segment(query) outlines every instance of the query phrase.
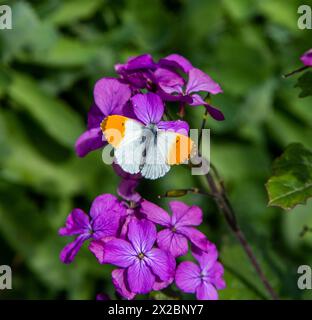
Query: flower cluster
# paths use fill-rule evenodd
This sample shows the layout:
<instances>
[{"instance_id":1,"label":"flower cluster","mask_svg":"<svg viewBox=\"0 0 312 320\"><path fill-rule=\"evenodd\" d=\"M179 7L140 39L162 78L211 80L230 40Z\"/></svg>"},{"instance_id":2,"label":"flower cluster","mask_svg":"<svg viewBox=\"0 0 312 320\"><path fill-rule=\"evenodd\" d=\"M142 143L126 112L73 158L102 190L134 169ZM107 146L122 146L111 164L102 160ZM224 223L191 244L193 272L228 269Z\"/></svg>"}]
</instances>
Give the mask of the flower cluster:
<instances>
[{"instance_id":1,"label":"flower cluster","mask_svg":"<svg viewBox=\"0 0 312 320\"><path fill-rule=\"evenodd\" d=\"M111 264L119 267L112 272L112 280L116 290L121 296L127 299L133 299L136 294L146 294L153 290L161 290L168 286L175 280L176 286L185 292L192 293L196 292L197 299L218 299L217 289L223 289L225 285L223 278L223 267L217 260L218 253L216 247L195 227L202 223L203 218L201 209L196 206L189 206L179 201L171 201L169 205L172 212L171 216L164 210L155 204L142 198L136 203L118 199L109 193L96 197L92 204L89 215L79 209L75 209L69 214L65 226L58 231L61 236L75 236L74 241L65 246L60 255L61 260L65 263L71 263L84 242L89 241L89 249L101 264ZM176 258L187 254L189 242L192 254L199 263L199 267L193 262L185 261L176 266ZM127 194L131 193L129 188Z\"/></svg>"},{"instance_id":2,"label":"flower cluster","mask_svg":"<svg viewBox=\"0 0 312 320\"><path fill-rule=\"evenodd\" d=\"M221 111L212 106L204 100L200 93L211 94L215 95L222 92L221 87L208 75L199 69L194 67L187 59L177 54L173 54L161 59L156 63L148 53L137 57L131 58L124 64L118 64L114 67L119 78L103 78L97 81L94 88L94 102L91 107L88 116L88 125L87 130L78 138L75 148L78 156L83 157L91 151L98 149L108 144L103 137L100 125L105 118L110 115L121 115L136 119L145 124L152 123L158 123L158 128L163 129L177 131L184 129L188 132L188 124L182 120L172 121L161 121L164 111L164 103L170 101L179 103L180 113L183 117L185 105L193 107L200 106L205 106L210 115L217 120L223 120L224 117Z\"/></svg>"},{"instance_id":3,"label":"flower cluster","mask_svg":"<svg viewBox=\"0 0 312 320\"><path fill-rule=\"evenodd\" d=\"M136 190L142 177L140 173L132 174L123 170L118 164L114 163L113 167L116 173L122 179L116 191L120 198L110 194L104 194L95 198L91 206L89 214L78 208L74 209L68 216L64 227L59 230L60 236L73 236L74 240L65 246L61 252L60 259L66 264L71 263L84 243L89 242L88 248L95 256L100 264L110 264L117 267L112 273L112 281L117 293L125 299L133 299L138 294L146 294L154 290L161 290L174 283L183 292L196 294L197 299L218 299L217 290L225 288L223 266L217 261L218 250L197 227L203 222L202 210L196 206L189 206L179 201L169 201L170 214L155 204L143 198ZM162 121L165 101L177 101L180 105L180 113L183 114L184 106L205 106L212 117L221 121L223 117L221 112L206 102L199 93L202 92L216 94L221 92L221 87L202 71L192 66L190 62L181 56L174 54L155 62L150 55L146 54L128 60L125 64L114 66L119 78L103 78L94 85L94 102L88 116L88 129L76 141L76 151L79 156L84 156L91 151L103 147L106 143L101 130L101 124L108 115L120 115L138 120L145 125L156 124L159 129L178 131L184 130L188 135L189 127L185 121ZM187 254L189 250L198 262L184 261L177 265L177 259ZM106 299L106 296L98 296L98 299Z\"/></svg>"}]
</instances>

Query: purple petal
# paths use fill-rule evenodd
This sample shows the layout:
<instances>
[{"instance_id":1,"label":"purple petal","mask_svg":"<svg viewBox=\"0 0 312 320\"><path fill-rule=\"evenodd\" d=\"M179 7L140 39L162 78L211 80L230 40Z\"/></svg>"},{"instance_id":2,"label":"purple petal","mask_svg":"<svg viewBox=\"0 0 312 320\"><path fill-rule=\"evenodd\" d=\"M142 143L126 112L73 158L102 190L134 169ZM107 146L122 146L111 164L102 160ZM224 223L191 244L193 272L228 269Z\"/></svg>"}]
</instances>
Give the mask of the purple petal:
<instances>
[{"instance_id":1,"label":"purple petal","mask_svg":"<svg viewBox=\"0 0 312 320\"><path fill-rule=\"evenodd\" d=\"M223 289L226 287L226 284L223 278L224 273L224 269L221 263L218 262L217 261L209 271L211 282L218 290Z\"/></svg>"},{"instance_id":2,"label":"purple petal","mask_svg":"<svg viewBox=\"0 0 312 320\"><path fill-rule=\"evenodd\" d=\"M188 250L188 245L187 238L184 236L168 229L163 229L165 230L160 231L157 236L157 243L160 248L164 250L168 251L175 257L181 256L186 254Z\"/></svg>"},{"instance_id":3,"label":"purple petal","mask_svg":"<svg viewBox=\"0 0 312 320\"><path fill-rule=\"evenodd\" d=\"M154 275L144 261L139 259L136 259L134 264L131 265L127 270L127 278L130 290L135 293L140 294L145 294L149 293L152 289L155 281L155 277Z\"/></svg>"},{"instance_id":4,"label":"purple petal","mask_svg":"<svg viewBox=\"0 0 312 320\"><path fill-rule=\"evenodd\" d=\"M155 225L151 222L145 219L140 220L136 219L134 219L129 223L128 230L128 238L130 242L131 242L137 253L145 253L151 250L152 247L156 240L156 229Z\"/></svg>"},{"instance_id":5,"label":"purple petal","mask_svg":"<svg viewBox=\"0 0 312 320\"><path fill-rule=\"evenodd\" d=\"M189 77L188 82L186 88L186 93L189 94L195 92L203 91L208 92L212 94L217 94L222 92L222 90L219 84L212 80L212 78L205 73L199 69L195 68L194 68L189 71Z\"/></svg>"},{"instance_id":6,"label":"purple petal","mask_svg":"<svg viewBox=\"0 0 312 320\"><path fill-rule=\"evenodd\" d=\"M191 63L185 58L182 56L178 54L172 54L162 59L160 59L159 64L161 66L162 66L181 69L183 72L188 73L193 67Z\"/></svg>"},{"instance_id":7,"label":"purple petal","mask_svg":"<svg viewBox=\"0 0 312 320\"><path fill-rule=\"evenodd\" d=\"M90 243L88 248L95 256L101 265L102 264L103 264L105 244L110 241L115 239L115 237L105 237L107 238L103 238L100 240L94 240Z\"/></svg>"},{"instance_id":8,"label":"purple petal","mask_svg":"<svg viewBox=\"0 0 312 320\"><path fill-rule=\"evenodd\" d=\"M211 243L204 234L195 228L194 227L190 227L186 226L188 227L181 227L177 228L178 232L188 238L193 244L199 248L204 251L208 251L211 247Z\"/></svg>"},{"instance_id":9,"label":"purple petal","mask_svg":"<svg viewBox=\"0 0 312 320\"><path fill-rule=\"evenodd\" d=\"M203 217L202 214L202 210L197 206L189 206L184 203L180 201L172 201L168 203L173 214L172 215L172 223L175 227L186 226L192 226L200 225L202 222Z\"/></svg>"},{"instance_id":10,"label":"purple petal","mask_svg":"<svg viewBox=\"0 0 312 320\"><path fill-rule=\"evenodd\" d=\"M122 83L118 80L113 78L102 78L96 82L94 89L94 98L95 102L99 109L103 112L104 116L112 114L121 114L123 107L130 98L131 94L131 91L128 85Z\"/></svg>"},{"instance_id":11,"label":"purple petal","mask_svg":"<svg viewBox=\"0 0 312 320\"><path fill-rule=\"evenodd\" d=\"M167 281L174 276L175 267L176 265L174 257L169 253L164 251L157 248L154 248L147 254L145 259L147 264L152 270L154 274L155 275L159 277L162 281Z\"/></svg>"},{"instance_id":12,"label":"purple petal","mask_svg":"<svg viewBox=\"0 0 312 320\"><path fill-rule=\"evenodd\" d=\"M131 174L127 172L124 171L118 164L114 163L112 165L114 170L117 175L125 179L134 179L138 180L142 178L141 174Z\"/></svg>"},{"instance_id":13,"label":"purple petal","mask_svg":"<svg viewBox=\"0 0 312 320\"><path fill-rule=\"evenodd\" d=\"M90 230L89 218L87 214L85 214L83 210L76 208L78 209L73 209L73 210L68 216L65 225L65 227L59 229L59 235L64 236L69 236L86 233Z\"/></svg>"},{"instance_id":14,"label":"purple petal","mask_svg":"<svg viewBox=\"0 0 312 320\"><path fill-rule=\"evenodd\" d=\"M93 236L95 239L99 239L110 236L115 236L119 227L120 217L125 213L126 209L119 201L116 197L110 194L105 194L100 196L96 197L92 204L90 211L90 215L92 219L91 225L92 223Z\"/></svg>"},{"instance_id":15,"label":"purple petal","mask_svg":"<svg viewBox=\"0 0 312 320\"><path fill-rule=\"evenodd\" d=\"M199 248L192 248L192 254L194 257L199 263L202 272L206 272L210 270L213 267L217 260L218 256L218 252L215 246L216 245L211 245L210 248L211 249L207 252L204 251Z\"/></svg>"},{"instance_id":16,"label":"purple petal","mask_svg":"<svg viewBox=\"0 0 312 320\"><path fill-rule=\"evenodd\" d=\"M119 267L126 268L133 264L136 259L136 253L130 243L122 239L115 239L107 242L104 247L104 253L102 261L102 263L106 263L115 265Z\"/></svg>"},{"instance_id":17,"label":"purple petal","mask_svg":"<svg viewBox=\"0 0 312 320\"><path fill-rule=\"evenodd\" d=\"M176 132L183 135L188 135L189 131L189 126L187 122L185 121L177 120L175 121L160 121L158 124L158 128L161 130L167 130Z\"/></svg>"},{"instance_id":18,"label":"purple petal","mask_svg":"<svg viewBox=\"0 0 312 320\"><path fill-rule=\"evenodd\" d=\"M185 261L185 262L180 263L176 271L175 280L177 287L183 291L187 293L194 293L197 287L200 285L201 281L200 274L200 270L198 266L194 263L189 261Z\"/></svg>"},{"instance_id":19,"label":"purple petal","mask_svg":"<svg viewBox=\"0 0 312 320\"><path fill-rule=\"evenodd\" d=\"M222 121L225 119L223 113L219 110L209 104L203 100L201 96L197 94L193 94L191 97L193 99L191 103L188 104L191 106L197 106L201 105L205 106L205 107L210 115L216 120L218 121Z\"/></svg>"},{"instance_id":20,"label":"purple petal","mask_svg":"<svg viewBox=\"0 0 312 320\"><path fill-rule=\"evenodd\" d=\"M75 149L76 153L79 157L83 157L92 151L103 147L103 146L107 144L103 137L102 131L101 130L99 126L98 128L94 128L86 131L78 138L75 144Z\"/></svg>"},{"instance_id":21,"label":"purple petal","mask_svg":"<svg viewBox=\"0 0 312 320\"><path fill-rule=\"evenodd\" d=\"M308 51L300 58L302 62L305 66L312 66L312 49L311 49Z\"/></svg>"},{"instance_id":22,"label":"purple petal","mask_svg":"<svg viewBox=\"0 0 312 320\"><path fill-rule=\"evenodd\" d=\"M146 219L147 219L157 224L159 224L163 226L170 226L171 220L171 219L168 213L164 210L155 204L144 199L141 203L141 210L140 208L141 213L145 215Z\"/></svg>"},{"instance_id":23,"label":"purple petal","mask_svg":"<svg viewBox=\"0 0 312 320\"><path fill-rule=\"evenodd\" d=\"M196 291L196 298L199 300L218 300L218 293L217 291L212 284L208 283L203 281L197 288Z\"/></svg>"},{"instance_id":24,"label":"purple petal","mask_svg":"<svg viewBox=\"0 0 312 320\"><path fill-rule=\"evenodd\" d=\"M163 115L164 111L164 107L163 103L161 99L157 94L151 93L144 94L138 94L134 96L131 100L133 105L134 111L138 119L146 125L153 123L156 124L160 121Z\"/></svg>"},{"instance_id":25,"label":"purple petal","mask_svg":"<svg viewBox=\"0 0 312 320\"><path fill-rule=\"evenodd\" d=\"M149 54L143 54L141 55L129 58L126 64L120 65L120 64L115 66L115 70L118 72L121 69L128 71L132 71L142 69L154 69L156 66L151 55Z\"/></svg>"},{"instance_id":26,"label":"purple petal","mask_svg":"<svg viewBox=\"0 0 312 320\"><path fill-rule=\"evenodd\" d=\"M155 284L154 282L153 289L154 291L158 291L162 290L170 285L174 280L174 276L172 277L171 277L166 281L162 281L156 277Z\"/></svg>"},{"instance_id":27,"label":"purple petal","mask_svg":"<svg viewBox=\"0 0 312 320\"><path fill-rule=\"evenodd\" d=\"M141 195L137 192L135 190L139 184L139 180L137 179L122 179L118 186L117 191L119 196L128 201L139 202L141 198Z\"/></svg>"},{"instance_id":28,"label":"purple petal","mask_svg":"<svg viewBox=\"0 0 312 320\"><path fill-rule=\"evenodd\" d=\"M63 263L68 264L72 262L83 244L86 240L90 238L90 235L83 234L83 235L78 236L74 241L66 245L63 249L60 254L60 259Z\"/></svg>"},{"instance_id":29,"label":"purple petal","mask_svg":"<svg viewBox=\"0 0 312 320\"><path fill-rule=\"evenodd\" d=\"M123 297L129 300L130 300L134 299L135 295L135 293L131 292L128 288L128 286L126 282L126 273L125 269L116 269L112 271L112 281L115 288L118 293Z\"/></svg>"},{"instance_id":30,"label":"purple petal","mask_svg":"<svg viewBox=\"0 0 312 320\"><path fill-rule=\"evenodd\" d=\"M162 68L158 68L154 73L154 77L157 84L164 92L168 94L172 94L177 93L182 94L185 81L179 74L168 69Z\"/></svg>"},{"instance_id":31,"label":"purple petal","mask_svg":"<svg viewBox=\"0 0 312 320\"><path fill-rule=\"evenodd\" d=\"M88 113L88 129L99 128L101 123L105 117L105 116L99 108L94 104L93 104L90 109Z\"/></svg>"}]
</instances>

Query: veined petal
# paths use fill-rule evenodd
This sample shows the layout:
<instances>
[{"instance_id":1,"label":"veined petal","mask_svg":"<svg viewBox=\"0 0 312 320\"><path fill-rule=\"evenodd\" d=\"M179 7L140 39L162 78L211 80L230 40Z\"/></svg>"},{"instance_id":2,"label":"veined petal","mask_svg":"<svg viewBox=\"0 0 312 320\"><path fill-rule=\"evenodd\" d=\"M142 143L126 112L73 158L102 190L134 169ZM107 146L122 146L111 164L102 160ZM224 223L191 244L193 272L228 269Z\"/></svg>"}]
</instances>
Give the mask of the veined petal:
<instances>
[{"instance_id":1,"label":"veined petal","mask_svg":"<svg viewBox=\"0 0 312 320\"><path fill-rule=\"evenodd\" d=\"M167 281L171 278L173 277L176 265L175 260L171 254L162 250L157 248L154 248L146 254L146 258L143 260L146 260L146 264L152 269L153 273L157 276L163 281Z\"/></svg>"},{"instance_id":2,"label":"veined petal","mask_svg":"<svg viewBox=\"0 0 312 320\"><path fill-rule=\"evenodd\" d=\"M140 253L145 253L151 250L152 247L156 240L156 229L155 225L151 222L145 219L140 220L136 219L132 219L128 226L128 239L129 239L138 255Z\"/></svg>"},{"instance_id":3,"label":"veined petal","mask_svg":"<svg viewBox=\"0 0 312 320\"><path fill-rule=\"evenodd\" d=\"M201 282L200 274L200 270L198 266L194 263L189 261L185 261L185 262L180 263L176 271L175 280L177 287L183 291L187 293L194 293Z\"/></svg>"},{"instance_id":4,"label":"veined petal","mask_svg":"<svg viewBox=\"0 0 312 320\"><path fill-rule=\"evenodd\" d=\"M204 281L197 287L196 292L196 298L199 300L218 300L218 293L214 286L211 284Z\"/></svg>"},{"instance_id":5,"label":"veined petal","mask_svg":"<svg viewBox=\"0 0 312 320\"><path fill-rule=\"evenodd\" d=\"M94 128L86 131L78 138L75 144L75 149L76 153L79 157L83 157L89 153L90 152L103 147L103 146L107 144L103 137L102 131L101 130L99 126L98 128Z\"/></svg>"},{"instance_id":6,"label":"veined petal","mask_svg":"<svg viewBox=\"0 0 312 320\"><path fill-rule=\"evenodd\" d=\"M211 244L209 249L208 251L204 251L197 247L192 247L192 254L194 257L199 263L202 273L206 273L212 269L216 262L218 257L218 252L215 245ZM222 271L220 270L214 270L217 271Z\"/></svg>"},{"instance_id":7,"label":"veined petal","mask_svg":"<svg viewBox=\"0 0 312 320\"><path fill-rule=\"evenodd\" d=\"M155 281L155 277L154 275L144 261L137 258L133 264L127 269L127 278L130 290L135 293L140 294L145 294L149 293L152 289Z\"/></svg>"},{"instance_id":8,"label":"veined petal","mask_svg":"<svg viewBox=\"0 0 312 320\"><path fill-rule=\"evenodd\" d=\"M133 109L136 116L141 121L146 125L153 123L156 124L160 121L163 115L164 111L164 107L163 103L161 99L157 94L153 93L147 93L145 94L138 94L134 96L131 100L133 105Z\"/></svg>"},{"instance_id":9,"label":"veined petal","mask_svg":"<svg viewBox=\"0 0 312 320\"><path fill-rule=\"evenodd\" d=\"M199 69L195 68L189 70L189 74L188 72L189 77L188 82L186 88L186 93L188 94L196 92L203 91L208 92L212 94L217 94L222 92L222 90L219 84L214 81L211 77Z\"/></svg>"},{"instance_id":10,"label":"veined petal","mask_svg":"<svg viewBox=\"0 0 312 320\"><path fill-rule=\"evenodd\" d=\"M160 248L164 250L168 251L175 257L181 256L186 254L188 250L188 245L187 238L184 236L175 232L173 232L169 229L164 229L159 232L157 236L157 243Z\"/></svg>"},{"instance_id":11,"label":"veined petal","mask_svg":"<svg viewBox=\"0 0 312 320\"><path fill-rule=\"evenodd\" d=\"M115 288L118 293L123 297L129 300L130 300L134 299L135 295L135 293L131 292L128 287L126 279L126 270L124 269L116 269L112 271L112 281Z\"/></svg>"},{"instance_id":12,"label":"veined petal","mask_svg":"<svg viewBox=\"0 0 312 320\"><path fill-rule=\"evenodd\" d=\"M159 224L163 226L170 226L171 219L168 213L160 207L155 204L144 199L141 203L141 210L140 208L141 213L145 215L146 219L147 219L157 224Z\"/></svg>"},{"instance_id":13,"label":"veined petal","mask_svg":"<svg viewBox=\"0 0 312 320\"><path fill-rule=\"evenodd\" d=\"M172 224L177 228L181 226L193 226L200 225L202 222L203 217L202 216L202 210L197 206L189 206L184 203L180 201L170 201L169 204L170 208L172 212Z\"/></svg>"},{"instance_id":14,"label":"veined petal","mask_svg":"<svg viewBox=\"0 0 312 320\"><path fill-rule=\"evenodd\" d=\"M106 263L115 265L119 267L126 268L133 264L136 259L136 253L130 243L122 239L113 239L115 240L111 240L105 244L104 248L104 252L103 256L102 263Z\"/></svg>"},{"instance_id":15,"label":"veined petal","mask_svg":"<svg viewBox=\"0 0 312 320\"><path fill-rule=\"evenodd\" d=\"M84 234L79 236L74 240L74 241L66 245L63 249L60 254L60 259L63 263L68 264L72 262L83 244L89 237L90 239L90 235L86 235Z\"/></svg>"},{"instance_id":16,"label":"veined petal","mask_svg":"<svg viewBox=\"0 0 312 320\"><path fill-rule=\"evenodd\" d=\"M88 248L95 256L101 265L102 264L103 264L105 244L110 241L116 239L115 237L106 237L99 240L94 240L90 243Z\"/></svg>"},{"instance_id":17,"label":"veined petal","mask_svg":"<svg viewBox=\"0 0 312 320\"><path fill-rule=\"evenodd\" d=\"M211 247L211 243L203 233L197 229L193 227L185 226L186 227L181 227L177 228L177 231L181 234L188 238L195 246L204 251L208 251Z\"/></svg>"},{"instance_id":18,"label":"veined petal","mask_svg":"<svg viewBox=\"0 0 312 320\"><path fill-rule=\"evenodd\" d=\"M96 82L94 89L94 98L95 102L99 109L103 112L104 116L112 114L121 114L123 107L130 98L131 96L131 91L128 85L120 82L118 79L112 78L102 78Z\"/></svg>"},{"instance_id":19,"label":"veined petal","mask_svg":"<svg viewBox=\"0 0 312 320\"><path fill-rule=\"evenodd\" d=\"M182 94L185 81L179 74L175 72L165 68L158 68L154 73L154 77L157 84L163 91L169 94L179 93Z\"/></svg>"},{"instance_id":20,"label":"veined petal","mask_svg":"<svg viewBox=\"0 0 312 320\"><path fill-rule=\"evenodd\" d=\"M69 236L86 233L90 229L89 218L87 214L82 210L78 208L77 208L72 210L72 211L68 216L65 225L65 227L59 229L59 235L64 236Z\"/></svg>"}]
</instances>

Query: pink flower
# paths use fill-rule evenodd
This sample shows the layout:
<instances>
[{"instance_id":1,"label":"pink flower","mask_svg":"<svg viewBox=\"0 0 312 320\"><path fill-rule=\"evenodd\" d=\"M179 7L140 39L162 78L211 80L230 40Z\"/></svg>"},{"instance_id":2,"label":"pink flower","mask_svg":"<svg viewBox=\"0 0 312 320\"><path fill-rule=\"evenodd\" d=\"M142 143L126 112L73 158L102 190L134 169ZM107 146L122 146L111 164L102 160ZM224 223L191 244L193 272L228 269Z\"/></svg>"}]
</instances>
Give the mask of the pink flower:
<instances>
[{"instance_id":1,"label":"pink flower","mask_svg":"<svg viewBox=\"0 0 312 320\"><path fill-rule=\"evenodd\" d=\"M203 219L202 214L202 210L196 206L189 206L179 201L171 201L169 205L173 213L171 217L166 211L154 204L144 199L141 203L141 207L140 212L145 215L148 220L149 220L166 228L157 234L157 243L160 248L170 252L175 257L187 254L188 248L188 240L198 247L203 250L208 250L211 244L207 239L205 235L194 227L200 225Z\"/></svg>"},{"instance_id":2,"label":"pink flower","mask_svg":"<svg viewBox=\"0 0 312 320\"><path fill-rule=\"evenodd\" d=\"M195 293L198 300L218 300L218 294L217 290L224 289L226 285L223 279L224 269L222 265L217 260L218 254L217 250L214 246L208 253L195 249L192 253L196 260L198 261L199 265L190 261L183 261L177 268L175 277L175 281L178 288L187 293Z\"/></svg>"}]
</instances>

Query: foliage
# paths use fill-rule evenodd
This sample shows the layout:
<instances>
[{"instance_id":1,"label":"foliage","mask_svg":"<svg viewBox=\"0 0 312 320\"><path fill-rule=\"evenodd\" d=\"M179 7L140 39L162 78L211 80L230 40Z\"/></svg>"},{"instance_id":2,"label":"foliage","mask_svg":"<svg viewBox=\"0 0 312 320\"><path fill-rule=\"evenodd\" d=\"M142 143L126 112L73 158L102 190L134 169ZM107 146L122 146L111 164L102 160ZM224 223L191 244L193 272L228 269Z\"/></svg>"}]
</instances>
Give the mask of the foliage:
<instances>
[{"instance_id":1,"label":"foliage","mask_svg":"<svg viewBox=\"0 0 312 320\"><path fill-rule=\"evenodd\" d=\"M311 32L297 29L297 8L301 3L312 5L311 1L247 0L160 0L156 1L126 0L86 1L34 0L30 1L11 1L13 13L13 30L0 30L0 264L12 265L14 291L0 291L0 298L71 298L92 299L101 291L114 295L110 282L110 268L96 264L94 257L85 250L81 251L70 268L59 261L58 255L67 240L57 237L57 231L72 207L80 207L88 211L91 200L101 193L114 193L118 181L110 167L101 162L101 151L95 152L82 159L77 159L73 148L75 140L83 131L87 112L92 102L92 89L96 80L103 76L112 76L114 62L124 62L128 56L148 52L157 58L173 52L183 54L222 85L225 94L213 98L213 104L224 112L226 120L220 123L208 121L207 127L212 128L211 157L224 180L246 237L262 258L261 262L282 298L309 298L309 293L298 290L296 270L299 264L312 264L312 236L308 233L301 239L299 233L305 224L311 225L311 205L296 207L291 214L283 214L280 208L266 207L267 199L264 185L270 175L272 160L279 156L289 143L298 142L311 150L312 98L298 99L299 90L294 88L297 76L284 80L281 75L301 66L299 56L311 47ZM206 223L202 230L219 247L226 269L224 273L229 287L223 291L221 298L242 299L266 297L248 261L237 246L213 202L202 196L189 194L184 199L190 204L200 205L204 211ZM146 198L152 201L167 190L205 186L205 180L198 184L184 167L175 167L166 177L151 184L146 181L139 191ZM195 129L201 125L203 111L199 108L188 108L186 115Z\"/></svg>"},{"instance_id":2,"label":"foliage","mask_svg":"<svg viewBox=\"0 0 312 320\"><path fill-rule=\"evenodd\" d=\"M266 186L269 194L269 205L274 205L279 206L285 209L290 209L297 205L297 204L304 203L312 196L312 152L306 149L300 144L293 144L289 145L281 157L275 160L273 167L273 175L269 180Z\"/></svg>"}]
</instances>

